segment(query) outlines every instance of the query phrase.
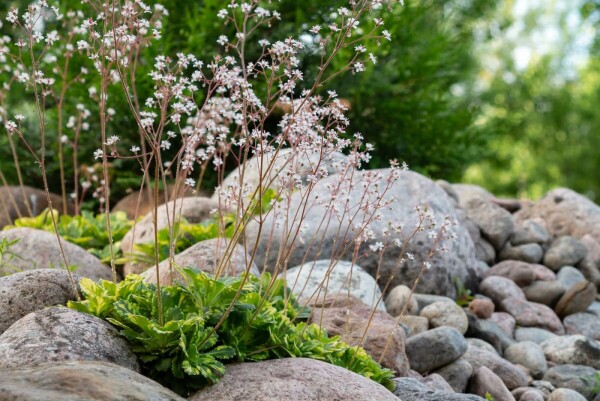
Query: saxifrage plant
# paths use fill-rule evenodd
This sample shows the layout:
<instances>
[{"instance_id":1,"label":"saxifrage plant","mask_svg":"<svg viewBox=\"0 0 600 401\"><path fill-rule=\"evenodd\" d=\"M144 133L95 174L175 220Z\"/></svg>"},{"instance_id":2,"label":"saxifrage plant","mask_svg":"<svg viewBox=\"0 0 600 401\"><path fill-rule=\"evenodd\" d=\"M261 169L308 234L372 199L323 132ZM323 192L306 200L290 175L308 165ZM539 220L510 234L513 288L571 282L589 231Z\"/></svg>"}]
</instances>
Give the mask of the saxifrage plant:
<instances>
[{"instance_id":1,"label":"saxifrage plant","mask_svg":"<svg viewBox=\"0 0 600 401\"><path fill-rule=\"evenodd\" d=\"M266 273L259 278L250 275L246 277L221 277L216 279L204 273L185 268L179 270L186 282L160 287L162 306L162 324L159 318L158 290L155 284L144 282L143 276L131 275L118 284L108 281L95 282L84 278L80 283L85 300L67 304L70 308L102 318L113 324L132 345L142 364L144 374L183 395L218 381L225 372L226 362L253 361L290 357L306 357L324 361L353 371L393 389L393 372L380 366L361 347L348 345L336 337L328 338L327 333L317 325L294 321L308 316L307 308L301 308L287 288L283 279L272 280L271 274Z\"/></svg>"}]
</instances>

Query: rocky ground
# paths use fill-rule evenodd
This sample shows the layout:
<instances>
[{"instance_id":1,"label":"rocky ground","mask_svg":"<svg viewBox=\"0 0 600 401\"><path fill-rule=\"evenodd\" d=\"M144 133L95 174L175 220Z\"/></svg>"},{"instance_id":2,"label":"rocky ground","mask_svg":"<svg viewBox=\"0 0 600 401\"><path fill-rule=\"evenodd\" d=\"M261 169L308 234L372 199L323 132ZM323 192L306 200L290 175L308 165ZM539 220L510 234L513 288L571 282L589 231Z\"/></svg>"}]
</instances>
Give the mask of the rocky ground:
<instances>
[{"instance_id":1,"label":"rocky ground","mask_svg":"<svg viewBox=\"0 0 600 401\"><path fill-rule=\"evenodd\" d=\"M446 251L435 256L413 295L409 289L421 268L406 261L395 276L392 272L396 255L392 253L387 260L362 259L359 265L339 260L332 274L326 274L331 264L331 231L311 233L325 239L318 253L305 246L301 250L311 263L292 253L290 260L298 266L286 270L286 278L302 295L317 293L319 284L328 276L328 294L351 293L351 297L314 297L310 301L317 317L330 334L339 335L350 344L362 343L367 352L396 373L394 393L371 381L339 367L308 359L288 359L230 365L222 381L188 398L195 401L206 400L480 400L491 397L497 401L600 401L600 301L597 293L600 282L600 207L581 195L567 189L554 189L536 203L499 199L479 187L434 181L407 171L390 191L401 200L400 206L388 212L408 225L415 204L428 203L433 210L457 220L456 239ZM0 232L0 238L21 238L13 250L23 256L18 273L0 270L0 356L0 400L180 400L184 399L140 374L139 364L128 344L110 324L91 316L60 307L73 297L66 271L47 268L61 264L53 234L21 228ZM177 257L178 261L210 272L222 255L225 239L196 244ZM65 251L71 263L81 267L75 273L83 277L111 279L110 269L77 245L66 244ZM214 198L185 198L183 214L192 222L201 220L214 206ZM152 235L152 224L142 219L135 232L122 241L128 246ZM422 257L430 250L432 240L423 235L407 246L409 252ZM254 272L269 266L270 257L260 241ZM242 247L229 265L231 274L245 270ZM143 272L149 266L126 266L127 272ZM472 298L457 289L457 282L472 290ZM318 208L306 217L318 220ZM390 276L394 285L382 289ZM146 273L148 281L157 277Z\"/></svg>"}]
</instances>

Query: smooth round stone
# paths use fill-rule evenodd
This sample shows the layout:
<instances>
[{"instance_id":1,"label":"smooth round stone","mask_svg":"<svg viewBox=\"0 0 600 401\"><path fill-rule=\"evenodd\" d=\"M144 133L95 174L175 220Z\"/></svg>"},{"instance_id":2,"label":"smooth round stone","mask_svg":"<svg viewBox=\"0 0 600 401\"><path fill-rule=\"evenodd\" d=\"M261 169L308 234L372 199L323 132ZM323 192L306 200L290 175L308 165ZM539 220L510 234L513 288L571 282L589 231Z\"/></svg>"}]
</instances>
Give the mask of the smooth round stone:
<instances>
[{"instance_id":1,"label":"smooth round stone","mask_svg":"<svg viewBox=\"0 0 600 401\"><path fill-rule=\"evenodd\" d=\"M496 259L496 252L493 246L487 241L483 238L479 238L475 243L475 247L476 255L477 259L482 261L490 265L495 263Z\"/></svg>"},{"instance_id":2,"label":"smooth round stone","mask_svg":"<svg viewBox=\"0 0 600 401\"><path fill-rule=\"evenodd\" d=\"M516 400L521 401L545 401L545 397L543 393L537 389L527 388L520 388L512 391L512 393ZM520 389L522 391L516 391Z\"/></svg>"},{"instance_id":3,"label":"smooth round stone","mask_svg":"<svg viewBox=\"0 0 600 401\"><path fill-rule=\"evenodd\" d=\"M480 339L491 345L501 355L506 348L515 343L515 342L512 336L510 336L501 328L495 323L488 319L479 319L471 313L468 313L469 326L466 335L469 337Z\"/></svg>"},{"instance_id":4,"label":"smooth round stone","mask_svg":"<svg viewBox=\"0 0 600 401\"><path fill-rule=\"evenodd\" d=\"M476 368L475 370L469 384L469 393L475 394L486 398L488 394L496 401L513 401L514 398L507 387L499 377L487 367L483 366Z\"/></svg>"},{"instance_id":5,"label":"smooth round stone","mask_svg":"<svg viewBox=\"0 0 600 401\"><path fill-rule=\"evenodd\" d=\"M563 388L558 388L552 392L546 401L587 401L585 397L576 391L571 389Z\"/></svg>"},{"instance_id":6,"label":"smooth round stone","mask_svg":"<svg viewBox=\"0 0 600 401\"><path fill-rule=\"evenodd\" d=\"M358 299L369 307L384 311L385 307L382 301L382 293L374 278L359 265L346 261L335 261L327 260L319 260L291 268L281 273L280 277L285 277L288 286L296 296L311 301L322 300L329 296L347 297L349 295Z\"/></svg>"},{"instance_id":7,"label":"smooth round stone","mask_svg":"<svg viewBox=\"0 0 600 401\"><path fill-rule=\"evenodd\" d=\"M464 356L464 359L468 361L474 369L484 366L488 368L500 377L509 390L519 387L525 387L528 383L528 378L523 369L512 364L494 352L490 352L483 349L479 349L473 346L470 341L467 351Z\"/></svg>"},{"instance_id":8,"label":"smooth round stone","mask_svg":"<svg viewBox=\"0 0 600 401\"><path fill-rule=\"evenodd\" d=\"M544 329L533 327L517 327L515 330L515 340L519 342L530 341L535 343L540 344L548 339L557 337L556 334Z\"/></svg>"},{"instance_id":9,"label":"smooth round stone","mask_svg":"<svg viewBox=\"0 0 600 401\"><path fill-rule=\"evenodd\" d=\"M586 256L587 252L586 246L578 240L570 236L564 236L555 240L545 254L543 259L544 265L555 271L564 266L572 266L576 264Z\"/></svg>"},{"instance_id":10,"label":"smooth round stone","mask_svg":"<svg viewBox=\"0 0 600 401\"><path fill-rule=\"evenodd\" d=\"M536 281L523 289L526 297L529 301L543 304L552 307L557 303L560 298L566 291L565 286L561 283L557 281Z\"/></svg>"},{"instance_id":11,"label":"smooth round stone","mask_svg":"<svg viewBox=\"0 0 600 401\"><path fill-rule=\"evenodd\" d=\"M582 334L591 339L600 340L600 317L591 313L583 312L570 315L564 318L563 323L565 327L567 334Z\"/></svg>"},{"instance_id":12,"label":"smooth round stone","mask_svg":"<svg viewBox=\"0 0 600 401\"><path fill-rule=\"evenodd\" d=\"M440 391L454 393L454 389L450 385L441 375L434 373L427 375L421 382L434 391Z\"/></svg>"},{"instance_id":13,"label":"smooth round stone","mask_svg":"<svg viewBox=\"0 0 600 401\"><path fill-rule=\"evenodd\" d=\"M512 246L508 242L497 257L501 260L516 260L531 263L537 263L541 261L543 257L544 252L542 248L539 244L535 243L524 244L522 245Z\"/></svg>"},{"instance_id":14,"label":"smooth round stone","mask_svg":"<svg viewBox=\"0 0 600 401\"><path fill-rule=\"evenodd\" d=\"M543 351L540 345L530 341L523 342L520 342L512 345L507 348L504 354L505 359L515 364L521 365L529 369L533 378L540 379L548 368L547 362Z\"/></svg>"},{"instance_id":15,"label":"smooth round stone","mask_svg":"<svg viewBox=\"0 0 600 401\"><path fill-rule=\"evenodd\" d=\"M392 380L396 383L396 388L393 393L397 397L396 400L409 401L481 401L481 398L475 395L469 394L460 394L452 392L442 391L434 391L425 384L420 382L418 378L406 377L399 377ZM363 400L376 400L374 397L368 397Z\"/></svg>"},{"instance_id":16,"label":"smooth round stone","mask_svg":"<svg viewBox=\"0 0 600 401\"><path fill-rule=\"evenodd\" d=\"M540 344L548 361L561 365L568 364L589 366L600 370L600 343L590 339L582 335L566 335L548 339Z\"/></svg>"},{"instance_id":17,"label":"smooth round stone","mask_svg":"<svg viewBox=\"0 0 600 401\"><path fill-rule=\"evenodd\" d=\"M512 215L506 210L488 201L478 198L473 198L466 203L465 208L468 218L476 223L480 228L483 236L498 250L502 248L514 230L514 225Z\"/></svg>"},{"instance_id":18,"label":"smooth round stone","mask_svg":"<svg viewBox=\"0 0 600 401\"><path fill-rule=\"evenodd\" d=\"M441 302L437 302L432 304L431 304L421 310L420 316L427 318L429 321L430 327L436 328L437 327L447 326L455 328L462 334L466 333L468 326L468 320L466 315L462 308L455 303Z\"/></svg>"},{"instance_id":19,"label":"smooth round stone","mask_svg":"<svg viewBox=\"0 0 600 401\"><path fill-rule=\"evenodd\" d=\"M446 365L460 358L466 351L468 346L467 342L460 332L454 328L444 326L408 338L406 342L406 354L409 360L410 368L420 373L427 372Z\"/></svg>"},{"instance_id":20,"label":"smooth round stone","mask_svg":"<svg viewBox=\"0 0 600 401\"><path fill-rule=\"evenodd\" d=\"M571 287L558 301L554 309L558 316L563 317L576 313L586 311L589 306L594 302L597 295L597 290L595 284L586 281L582 281Z\"/></svg>"},{"instance_id":21,"label":"smooth round stone","mask_svg":"<svg viewBox=\"0 0 600 401\"><path fill-rule=\"evenodd\" d=\"M404 315L406 316L401 316L397 318L399 323L409 328L410 332L410 336L416 335L427 331L429 327L429 323L428 319L420 316Z\"/></svg>"},{"instance_id":22,"label":"smooth round stone","mask_svg":"<svg viewBox=\"0 0 600 401\"><path fill-rule=\"evenodd\" d=\"M556 280L562 284L563 284L564 288L568 289L579 282L586 281L584 274L576 268L572 266L563 266L558 272L556 276Z\"/></svg>"},{"instance_id":23,"label":"smooth round stone","mask_svg":"<svg viewBox=\"0 0 600 401\"><path fill-rule=\"evenodd\" d=\"M398 285L391 290L385 300L385 307L390 315L396 317L402 314L407 315L417 315L419 310L419 305L410 288L404 285Z\"/></svg>"},{"instance_id":24,"label":"smooth round stone","mask_svg":"<svg viewBox=\"0 0 600 401\"><path fill-rule=\"evenodd\" d=\"M430 294L414 293L413 296L417 301L419 310L420 311L427 306L433 303L438 302L445 302L456 303L453 299L448 297Z\"/></svg>"},{"instance_id":25,"label":"smooth round stone","mask_svg":"<svg viewBox=\"0 0 600 401\"><path fill-rule=\"evenodd\" d=\"M546 228L537 222L533 220L525 220L521 225L517 227L511 236L510 239L511 244L516 245L520 245L532 243L537 243L541 244L550 241L551 237Z\"/></svg>"},{"instance_id":26,"label":"smooth round stone","mask_svg":"<svg viewBox=\"0 0 600 401\"><path fill-rule=\"evenodd\" d=\"M482 275L486 278L492 276L499 276L508 278L521 287L527 286L537 279L537 275L535 265L526 262L513 260L505 260L493 266Z\"/></svg>"},{"instance_id":27,"label":"smooth round stone","mask_svg":"<svg viewBox=\"0 0 600 401\"><path fill-rule=\"evenodd\" d=\"M505 312L494 312L489 320L497 324L506 334L512 338L514 338L514 334L516 323L515 319L509 314Z\"/></svg>"},{"instance_id":28,"label":"smooth round stone","mask_svg":"<svg viewBox=\"0 0 600 401\"><path fill-rule=\"evenodd\" d=\"M547 329L555 333L560 334L564 334L564 328L561 321L552 309L545 305L538 303L524 301L520 299L511 297L504 299L501 303L501 308L505 311L513 316L519 326L528 327L538 327Z\"/></svg>"},{"instance_id":29,"label":"smooth round stone","mask_svg":"<svg viewBox=\"0 0 600 401\"><path fill-rule=\"evenodd\" d=\"M525 301L526 299L525 295L522 289L513 281L508 278L500 276L489 276L482 281L479 288L480 293L492 299L498 307L503 300L510 297L516 298Z\"/></svg>"},{"instance_id":30,"label":"smooth round stone","mask_svg":"<svg viewBox=\"0 0 600 401\"><path fill-rule=\"evenodd\" d=\"M482 339L470 337L466 339L469 345L475 348L476 349L482 350L493 353L499 355L498 351L490 344Z\"/></svg>"},{"instance_id":31,"label":"smooth round stone","mask_svg":"<svg viewBox=\"0 0 600 401\"><path fill-rule=\"evenodd\" d=\"M466 389L470 378L473 372L472 366L464 359L461 358L435 371L439 375L443 377L454 390L456 393L463 393Z\"/></svg>"}]
</instances>

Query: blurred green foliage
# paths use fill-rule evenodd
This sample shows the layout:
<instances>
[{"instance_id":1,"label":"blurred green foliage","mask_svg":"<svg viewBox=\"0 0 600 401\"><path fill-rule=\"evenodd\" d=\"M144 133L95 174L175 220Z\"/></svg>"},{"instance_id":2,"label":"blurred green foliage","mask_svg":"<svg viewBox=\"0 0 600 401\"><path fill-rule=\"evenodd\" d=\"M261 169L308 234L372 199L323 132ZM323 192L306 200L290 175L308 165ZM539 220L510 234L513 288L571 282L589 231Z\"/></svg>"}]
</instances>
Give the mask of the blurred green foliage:
<instances>
[{"instance_id":1,"label":"blurred green foliage","mask_svg":"<svg viewBox=\"0 0 600 401\"><path fill-rule=\"evenodd\" d=\"M371 49L378 57L378 63L369 67L365 73L354 75L347 73L328 83L322 90L334 89L351 103L349 114L352 123L349 134L359 131L376 147L371 167L386 166L391 158L405 161L415 170L437 177L458 179L469 162L484 150L483 136L472 128L476 110L467 95L453 96L451 90L454 85L470 86L477 71L473 45L472 25L494 8L492 3L482 0L443 2L435 0L421 0L397 7L385 17L385 28L391 32L394 41ZM153 47L145 51L138 69L138 97L143 100L152 88L147 78L154 56L158 54L193 53L205 61L220 51L215 38L233 27L224 25L215 15L224 6L221 0L208 0L189 2L168 0L159 2L171 11L165 23L163 39ZM325 23L340 5L337 1L302 1L283 0L277 5L283 19L264 34L271 40L298 35L318 23ZM92 154L101 141L97 121L97 105L89 98L88 87L99 86L97 82L89 81L70 91L65 107L65 115L72 113L78 103L84 103L92 113L90 130L78 148L80 164L91 165ZM110 106L119 111L108 127L109 134L118 134L122 138L120 144L125 150L140 140L136 125L129 112L119 85L109 89ZM117 199L124 195L127 189L136 187L136 178L142 173L133 160L118 160L113 163L112 196ZM57 110L48 104L48 148L50 189L60 193L60 179L57 160L58 139L56 129ZM28 109L27 129L32 139L38 136L30 94L11 91L9 115ZM12 184L16 182L12 159L5 134L0 136L0 168ZM40 186L39 169L21 148L20 157L27 184ZM302 55L301 65L308 83L314 76L317 65L317 55L308 47ZM67 190L73 189L72 156L68 148L65 155ZM0 4L0 16L13 4L23 10L27 1L16 0ZM352 48L342 52L334 63L334 68L344 66L350 57ZM81 9L79 0L61 0L61 9ZM216 184L216 177L208 172L204 184L210 190ZM259 50L255 38L248 51L250 57ZM0 33L9 34L9 27L5 24ZM274 128L277 123L275 116L270 126ZM372 22L365 22L364 29Z\"/></svg>"}]
</instances>

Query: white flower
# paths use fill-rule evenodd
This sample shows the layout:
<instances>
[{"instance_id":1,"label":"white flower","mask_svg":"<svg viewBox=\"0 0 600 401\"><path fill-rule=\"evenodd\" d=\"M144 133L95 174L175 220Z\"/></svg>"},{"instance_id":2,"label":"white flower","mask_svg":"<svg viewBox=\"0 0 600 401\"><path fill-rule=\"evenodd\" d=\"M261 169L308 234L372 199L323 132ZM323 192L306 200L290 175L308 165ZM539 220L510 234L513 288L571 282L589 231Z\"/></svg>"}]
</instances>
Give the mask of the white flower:
<instances>
[{"instance_id":1,"label":"white flower","mask_svg":"<svg viewBox=\"0 0 600 401\"><path fill-rule=\"evenodd\" d=\"M12 133L16 131L17 129L17 124L13 121L8 121L5 123L5 127L8 132L8 133Z\"/></svg>"},{"instance_id":2,"label":"white flower","mask_svg":"<svg viewBox=\"0 0 600 401\"><path fill-rule=\"evenodd\" d=\"M376 252L381 250L385 247L384 246L382 242L377 242L374 244L372 244L368 247L374 252Z\"/></svg>"},{"instance_id":3,"label":"white flower","mask_svg":"<svg viewBox=\"0 0 600 401\"><path fill-rule=\"evenodd\" d=\"M111 146L117 143L120 139L118 136L112 136L108 138L105 143L107 146Z\"/></svg>"},{"instance_id":4,"label":"white flower","mask_svg":"<svg viewBox=\"0 0 600 401\"><path fill-rule=\"evenodd\" d=\"M223 35L220 35L217 41L217 43L223 46L228 43L228 39L227 36Z\"/></svg>"},{"instance_id":5,"label":"white flower","mask_svg":"<svg viewBox=\"0 0 600 401\"><path fill-rule=\"evenodd\" d=\"M217 13L217 17L223 19L227 17L228 13L226 9L222 9Z\"/></svg>"},{"instance_id":6,"label":"white flower","mask_svg":"<svg viewBox=\"0 0 600 401\"><path fill-rule=\"evenodd\" d=\"M391 35L388 30L384 30L383 29L382 34L386 40L391 41Z\"/></svg>"},{"instance_id":7,"label":"white flower","mask_svg":"<svg viewBox=\"0 0 600 401\"><path fill-rule=\"evenodd\" d=\"M428 262L424 262L424 266L426 269L430 269L431 268L431 264Z\"/></svg>"},{"instance_id":8,"label":"white flower","mask_svg":"<svg viewBox=\"0 0 600 401\"><path fill-rule=\"evenodd\" d=\"M21 121L26 118L25 117L23 114L17 114L14 116L15 120L20 121Z\"/></svg>"},{"instance_id":9,"label":"white flower","mask_svg":"<svg viewBox=\"0 0 600 401\"><path fill-rule=\"evenodd\" d=\"M414 255L412 253L408 253L407 251L406 255L409 260L414 260Z\"/></svg>"},{"instance_id":10,"label":"white flower","mask_svg":"<svg viewBox=\"0 0 600 401\"><path fill-rule=\"evenodd\" d=\"M85 41L85 40L81 40L77 42L77 48L80 50L88 49L90 47L88 42Z\"/></svg>"},{"instance_id":11,"label":"white flower","mask_svg":"<svg viewBox=\"0 0 600 401\"><path fill-rule=\"evenodd\" d=\"M67 135L63 135L61 138L61 143L67 143L68 141L68 137Z\"/></svg>"},{"instance_id":12,"label":"white flower","mask_svg":"<svg viewBox=\"0 0 600 401\"><path fill-rule=\"evenodd\" d=\"M195 185L195 180L191 178L187 178L185 181L185 185L189 187L194 187Z\"/></svg>"},{"instance_id":13,"label":"white flower","mask_svg":"<svg viewBox=\"0 0 600 401\"><path fill-rule=\"evenodd\" d=\"M163 140L160 145L161 149L167 150L170 149L171 145L171 143L169 141L165 140Z\"/></svg>"},{"instance_id":14,"label":"white flower","mask_svg":"<svg viewBox=\"0 0 600 401\"><path fill-rule=\"evenodd\" d=\"M363 63L359 62L355 62L354 65L354 71L357 72L361 72L365 71L365 68Z\"/></svg>"},{"instance_id":15,"label":"white flower","mask_svg":"<svg viewBox=\"0 0 600 401\"><path fill-rule=\"evenodd\" d=\"M136 146L132 146L130 150L131 152L136 153L140 151L141 150L140 147Z\"/></svg>"},{"instance_id":16,"label":"white flower","mask_svg":"<svg viewBox=\"0 0 600 401\"><path fill-rule=\"evenodd\" d=\"M374 53L369 53L369 58L373 64L376 64L377 60L377 58L372 54Z\"/></svg>"},{"instance_id":17,"label":"white flower","mask_svg":"<svg viewBox=\"0 0 600 401\"><path fill-rule=\"evenodd\" d=\"M99 149L98 148L95 152L94 150L94 159L102 158L104 154L103 150Z\"/></svg>"}]
</instances>

